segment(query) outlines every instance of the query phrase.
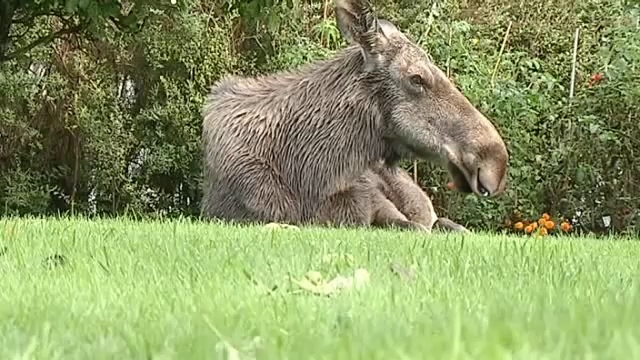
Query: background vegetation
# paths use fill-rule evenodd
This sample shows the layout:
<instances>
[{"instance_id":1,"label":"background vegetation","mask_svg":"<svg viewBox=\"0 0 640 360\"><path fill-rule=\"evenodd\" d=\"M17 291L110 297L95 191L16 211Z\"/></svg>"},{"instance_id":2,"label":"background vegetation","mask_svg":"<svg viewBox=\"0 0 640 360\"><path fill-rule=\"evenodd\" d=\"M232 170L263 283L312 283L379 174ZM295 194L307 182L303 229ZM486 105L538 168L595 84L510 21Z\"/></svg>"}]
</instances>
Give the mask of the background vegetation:
<instances>
[{"instance_id":1,"label":"background vegetation","mask_svg":"<svg viewBox=\"0 0 640 360\"><path fill-rule=\"evenodd\" d=\"M61 212L112 215L130 212L142 214L198 215L201 166L200 135L202 103L210 85L225 72L255 74L293 67L328 55L344 46L331 15L331 0L215 0L141 1L131 4L124 1L53 0L9 1L0 5L0 203L5 214L48 214ZM489 201L446 191L446 173L436 166L419 163L419 180L431 195L441 214L476 228L496 229L517 216L535 217L544 212L574 219L576 230L634 232L640 227L640 125L640 4L623 0L529 0L466 0L422 1L395 0L374 2L382 16L393 21L429 51L466 94L499 128L511 151L509 190L503 197ZM576 28L580 28L574 98L570 98L573 41Z\"/></svg>"}]
</instances>

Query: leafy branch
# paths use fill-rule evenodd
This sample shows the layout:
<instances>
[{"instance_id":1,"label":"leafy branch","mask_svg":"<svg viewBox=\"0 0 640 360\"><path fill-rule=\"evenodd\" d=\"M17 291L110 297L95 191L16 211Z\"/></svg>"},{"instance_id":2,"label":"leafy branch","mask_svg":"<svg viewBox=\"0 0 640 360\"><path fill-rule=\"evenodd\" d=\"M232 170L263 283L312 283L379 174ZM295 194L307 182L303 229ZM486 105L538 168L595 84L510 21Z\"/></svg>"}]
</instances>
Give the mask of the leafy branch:
<instances>
[{"instance_id":1,"label":"leafy branch","mask_svg":"<svg viewBox=\"0 0 640 360\"><path fill-rule=\"evenodd\" d=\"M69 34L76 33L82 30L87 25L83 24L73 26L64 28L41 37L35 40L27 45L7 54L0 54L0 62L7 61L11 60L25 54L35 48L41 45L49 43L56 39Z\"/></svg>"},{"instance_id":2,"label":"leafy branch","mask_svg":"<svg viewBox=\"0 0 640 360\"><path fill-rule=\"evenodd\" d=\"M156 1L146 0L123 4L120 0L108 0L97 2L90 0L22 0L0 0L0 63L22 56L38 46L45 45L63 36L87 30L100 32L100 24L108 23L115 31L135 31L140 28L139 21L143 20L143 25L150 7L158 8ZM49 34L40 37L24 46L9 52L12 47L17 47L16 40L21 38L30 32L37 20L49 17L53 17L62 22L62 29L58 30L51 29ZM16 25L27 30L18 34L12 34Z\"/></svg>"}]
</instances>

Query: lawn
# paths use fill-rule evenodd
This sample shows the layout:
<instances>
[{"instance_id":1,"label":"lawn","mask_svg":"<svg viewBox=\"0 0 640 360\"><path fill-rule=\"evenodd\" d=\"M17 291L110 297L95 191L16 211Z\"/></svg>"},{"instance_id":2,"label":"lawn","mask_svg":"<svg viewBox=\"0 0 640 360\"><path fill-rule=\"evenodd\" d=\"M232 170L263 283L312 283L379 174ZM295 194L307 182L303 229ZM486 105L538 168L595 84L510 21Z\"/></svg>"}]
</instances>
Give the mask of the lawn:
<instances>
[{"instance_id":1,"label":"lawn","mask_svg":"<svg viewBox=\"0 0 640 360\"><path fill-rule=\"evenodd\" d=\"M461 235L434 234L429 236L405 232L335 229L282 229L273 231L182 221L84 220L0 219L0 359L36 359L214 359L218 358L261 359L566 359L570 358L619 359L640 358L640 297L637 291L640 277L640 243L621 239L525 238L481 234ZM321 272L325 277L349 276L358 268L365 268L371 276L367 286L345 290L328 297L298 291L288 275L301 280L310 269ZM398 275L390 270L390 264L414 269L414 277Z\"/></svg>"}]
</instances>

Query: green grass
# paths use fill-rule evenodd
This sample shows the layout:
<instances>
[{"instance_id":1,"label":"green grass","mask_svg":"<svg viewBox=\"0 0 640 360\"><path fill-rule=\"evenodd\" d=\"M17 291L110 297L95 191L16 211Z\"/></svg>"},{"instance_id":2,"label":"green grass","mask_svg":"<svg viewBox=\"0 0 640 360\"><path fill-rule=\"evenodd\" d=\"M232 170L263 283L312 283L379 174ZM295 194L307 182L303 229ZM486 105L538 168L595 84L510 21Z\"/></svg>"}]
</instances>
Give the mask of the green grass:
<instances>
[{"instance_id":1,"label":"green grass","mask_svg":"<svg viewBox=\"0 0 640 360\"><path fill-rule=\"evenodd\" d=\"M553 359L627 359L640 357L640 293L640 243L635 241L556 238L530 239L483 235L430 235L396 232L316 229L270 232L257 228L244 228L189 222L136 222L128 220L0 220L1 247L6 249L0 257L0 358L65 359L222 359L218 344L222 339L242 352L239 359L250 359L253 339L256 359L504 359L508 358ZM328 297L289 293L288 273L300 279L308 270L320 270L325 276L348 275L361 266L372 274L369 287ZM388 269L391 262L415 266L418 275L414 281L399 278ZM57 253L67 260L60 266L46 266L46 258ZM278 288L270 295L254 282ZM340 255L327 261L328 254Z\"/></svg>"}]
</instances>

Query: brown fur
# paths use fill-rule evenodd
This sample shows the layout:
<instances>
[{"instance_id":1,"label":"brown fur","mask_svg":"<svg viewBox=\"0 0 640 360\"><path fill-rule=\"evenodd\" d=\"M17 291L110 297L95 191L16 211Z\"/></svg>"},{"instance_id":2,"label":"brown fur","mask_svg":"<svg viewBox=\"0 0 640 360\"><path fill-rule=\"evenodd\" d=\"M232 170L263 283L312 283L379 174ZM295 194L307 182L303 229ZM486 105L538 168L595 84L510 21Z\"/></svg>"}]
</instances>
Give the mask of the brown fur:
<instances>
[{"instance_id":1,"label":"brown fur","mask_svg":"<svg viewBox=\"0 0 640 360\"><path fill-rule=\"evenodd\" d=\"M407 171L398 166L385 166L382 162L373 166L371 171L366 172L364 176L371 176L384 199L388 201L378 199L379 203L374 204L374 208L384 208L384 210L378 210L377 218L373 220L373 225L383 226L396 225L402 221L408 221L422 225L422 230L431 230L434 226L442 230L461 231L469 231L464 227L448 219L437 216L430 198L411 178Z\"/></svg>"},{"instance_id":2,"label":"brown fur","mask_svg":"<svg viewBox=\"0 0 640 360\"><path fill-rule=\"evenodd\" d=\"M427 195L411 178L405 170L397 166L392 167L382 166L374 166L373 170L383 181L384 186L380 187L382 192L409 220L420 223L429 228L431 228L437 218L430 199Z\"/></svg>"},{"instance_id":3,"label":"brown fur","mask_svg":"<svg viewBox=\"0 0 640 360\"><path fill-rule=\"evenodd\" d=\"M370 177L362 176L381 160L391 167L401 159L415 156L427 159L439 159L445 162L460 191L488 195L497 195L503 192L506 184L508 154L504 142L494 127L455 87L425 53L390 23L376 18L367 0L336 0L336 17L341 33L353 44L333 58L307 65L296 70L250 78L228 76L213 86L203 111L203 138L205 163L202 211L205 216L237 221L303 223L325 223L370 226L375 220L375 202L380 195Z\"/></svg>"}]
</instances>

